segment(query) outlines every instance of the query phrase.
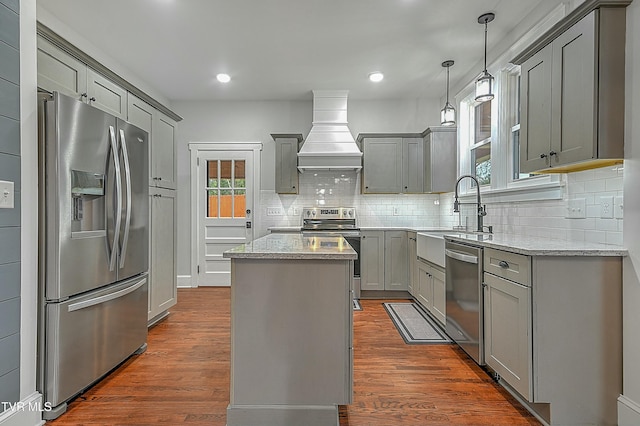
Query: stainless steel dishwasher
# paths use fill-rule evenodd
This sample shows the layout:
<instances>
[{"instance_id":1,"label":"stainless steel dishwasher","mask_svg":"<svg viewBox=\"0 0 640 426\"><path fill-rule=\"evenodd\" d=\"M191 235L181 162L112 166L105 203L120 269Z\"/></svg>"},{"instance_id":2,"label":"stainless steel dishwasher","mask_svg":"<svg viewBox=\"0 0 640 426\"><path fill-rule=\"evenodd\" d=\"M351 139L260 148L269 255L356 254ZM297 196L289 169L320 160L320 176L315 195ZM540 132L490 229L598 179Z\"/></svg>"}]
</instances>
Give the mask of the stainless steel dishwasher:
<instances>
[{"instance_id":1,"label":"stainless steel dishwasher","mask_svg":"<svg viewBox=\"0 0 640 426\"><path fill-rule=\"evenodd\" d=\"M446 332L456 343L480 365L484 365L483 294L482 284L483 264L483 248L476 246L454 242L447 240L445 244L446 290Z\"/></svg>"}]
</instances>

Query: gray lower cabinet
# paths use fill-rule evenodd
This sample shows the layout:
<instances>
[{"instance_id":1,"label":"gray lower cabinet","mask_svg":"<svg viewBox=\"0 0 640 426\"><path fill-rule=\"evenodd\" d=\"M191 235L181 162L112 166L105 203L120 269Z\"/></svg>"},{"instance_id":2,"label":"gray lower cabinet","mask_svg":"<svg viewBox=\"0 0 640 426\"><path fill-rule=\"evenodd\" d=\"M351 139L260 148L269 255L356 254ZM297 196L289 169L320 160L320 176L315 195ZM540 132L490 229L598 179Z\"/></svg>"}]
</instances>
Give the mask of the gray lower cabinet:
<instances>
[{"instance_id":1,"label":"gray lower cabinet","mask_svg":"<svg viewBox=\"0 0 640 426\"><path fill-rule=\"evenodd\" d=\"M485 332L485 361L495 371L520 394L528 400L532 394L532 386L531 309L531 288L515 282L501 278L492 274L484 273L484 292L485 314L484 318Z\"/></svg>"},{"instance_id":2,"label":"gray lower cabinet","mask_svg":"<svg viewBox=\"0 0 640 426\"><path fill-rule=\"evenodd\" d=\"M271 135L275 142L275 187L276 193L283 194L297 194L299 191L299 176L297 165L297 157L299 145L302 140L302 135L294 134L273 134Z\"/></svg>"},{"instance_id":3,"label":"gray lower cabinet","mask_svg":"<svg viewBox=\"0 0 640 426\"><path fill-rule=\"evenodd\" d=\"M384 290L385 282L385 240L384 231L362 231L361 236L360 258L361 276L361 290Z\"/></svg>"},{"instance_id":4,"label":"gray lower cabinet","mask_svg":"<svg viewBox=\"0 0 640 426\"><path fill-rule=\"evenodd\" d=\"M622 322L620 314L622 303L622 259L618 257L578 256L529 256L491 248L484 248L484 300L485 358L488 367L499 374L500 382L521 396L531 411L535 412L549 425L617 424L617 399L622 391Z\"/></svg>"},{"instance_id":5,"label":"gray lower cabinet","mask_svg":"<svg viewBox=\"0 0 640 426\"><path fill-rule=\"evenodd\" d=\"M384 275L385 277L384 290L389 290L408 291L408 243L406 231L385 231Z\"/></svg>"},{"instance_id":6,"label":"gray lower cabinet","mask_svg":"<svg viewBox=\"0 0 640 426\"><path fill-rule=\"evenodd\" d=\"M414 297L416 297L418 286L418 270L417 249L417 245L416 232L407 231L408 245L408 261L409 265L408 274L408 290L410 294Z\"/></svg>"},{"instance_id":7,"label":"gray lower cabinet","mask_svg":"<svg viewBox=\"0 0 640 426\"><path fill-rule=\"evenodd\" d=\"M360 256L361 274L361 290L387 290L408 291L408 286L408 244L407 231L363 231L361 238Z\"/></svg>"},{"instance_id":8,"label":"gray lower cabinet","mask_svg":"<svg viewBox=\"0 0 640 426\"><path fill-rule=\"evenodd\" d=\"M446 297L445 274L444 268L418 258L417 262L418 276L418 288L414 296L419 303L426 309L444 326L446 319Z\"/></svg>"},{"instance_id":9,"label":"gray lower cabinet","mask_svg":"<svg viewBox=\"0 0 640 426\"><path fill-rule=\"evenodd\" d=\"M570 171L606 165L621 161L624 153L624 86L618 83L624 81L625 7L602 7L589 13L523 62L521 68L521 90L520 169L521 173L540 171Z\"/></svg>"},{"instance_id":10,"label":"gray lower cabinet","mask_svg":"<svg viewBox=\"0 0 640 426\"><path fill-rule=\"evenodd\" d=\"M177 210L176 199L176 191L159 188L150 188L150 219L151 223L150 242L149 300L148 320L152 322L162 317L167 310L177 303L177 285L176 214Z\"/></svg>"}]
</instances>

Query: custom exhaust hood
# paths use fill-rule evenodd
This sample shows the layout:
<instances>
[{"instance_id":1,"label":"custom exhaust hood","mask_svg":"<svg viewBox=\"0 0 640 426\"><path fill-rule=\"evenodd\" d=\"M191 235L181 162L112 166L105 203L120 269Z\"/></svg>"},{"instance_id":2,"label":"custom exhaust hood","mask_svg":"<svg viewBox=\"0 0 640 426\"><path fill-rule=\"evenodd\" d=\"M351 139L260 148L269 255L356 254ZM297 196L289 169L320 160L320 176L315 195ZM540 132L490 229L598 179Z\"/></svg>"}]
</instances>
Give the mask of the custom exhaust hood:
<instances>
[{"instance_id":1,"label":"custom exhaust hood","mask_svg":"<svg viewBox=\"0 0 640 426\"><path fill-rule=\"evenodd\" d=\"M362 154L347 125L347 102L348 90L313 90L313 120L312 127L298 154L298 168L302 173L306 170L328 170L332 169L345 170L354 170L359 171L362 167Z\"/></svg>"}]
</instances>

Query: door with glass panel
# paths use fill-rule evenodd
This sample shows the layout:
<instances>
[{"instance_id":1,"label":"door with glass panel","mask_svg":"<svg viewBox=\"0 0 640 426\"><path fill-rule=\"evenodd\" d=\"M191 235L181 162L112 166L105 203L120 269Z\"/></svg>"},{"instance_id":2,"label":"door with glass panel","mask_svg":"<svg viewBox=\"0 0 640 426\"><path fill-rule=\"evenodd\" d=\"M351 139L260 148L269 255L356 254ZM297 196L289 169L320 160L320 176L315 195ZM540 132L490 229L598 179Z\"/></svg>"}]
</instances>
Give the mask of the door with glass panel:
<instances>
[{"instance_id":1,"label":"door with glass panel","mask_svg":"<svg viewBox=\"0 0 640 426\"><path fill-rule=\"evenodd\" d=\"M253 156L251 151L200 151L198 155L198 209L199 213L198 236L198 264L199 271L197 280L198 286L230 286L230 260L222 257L223 252L234 247L252 240L252 208Z\"/></svg>"}]
</instances>

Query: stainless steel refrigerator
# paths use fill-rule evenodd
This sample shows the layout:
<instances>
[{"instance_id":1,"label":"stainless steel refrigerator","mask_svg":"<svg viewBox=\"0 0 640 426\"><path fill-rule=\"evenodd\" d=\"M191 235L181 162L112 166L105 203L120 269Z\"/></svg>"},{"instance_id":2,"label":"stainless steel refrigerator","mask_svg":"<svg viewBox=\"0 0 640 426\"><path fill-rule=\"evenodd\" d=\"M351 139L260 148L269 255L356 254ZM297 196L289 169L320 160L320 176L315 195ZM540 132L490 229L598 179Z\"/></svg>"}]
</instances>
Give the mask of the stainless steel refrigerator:
<instances>
[{"instance_id":1,"label":"stainless steel refrigerator","mask_svg":"<svg viewBox=\"0 0 640 426\"><path fill-rule=\"evenodd\" d=\"M148 299L148 240L149 236L148 187L148 133L124 121L65 95L56 93L39 95L39 363L38 368L39 386L45 401L53 406L53 410L43 414L49 419L57 417L65 411L67 401L91 385L136 351L143 351L146 346Z\"/></svg>"}]
</instances>

